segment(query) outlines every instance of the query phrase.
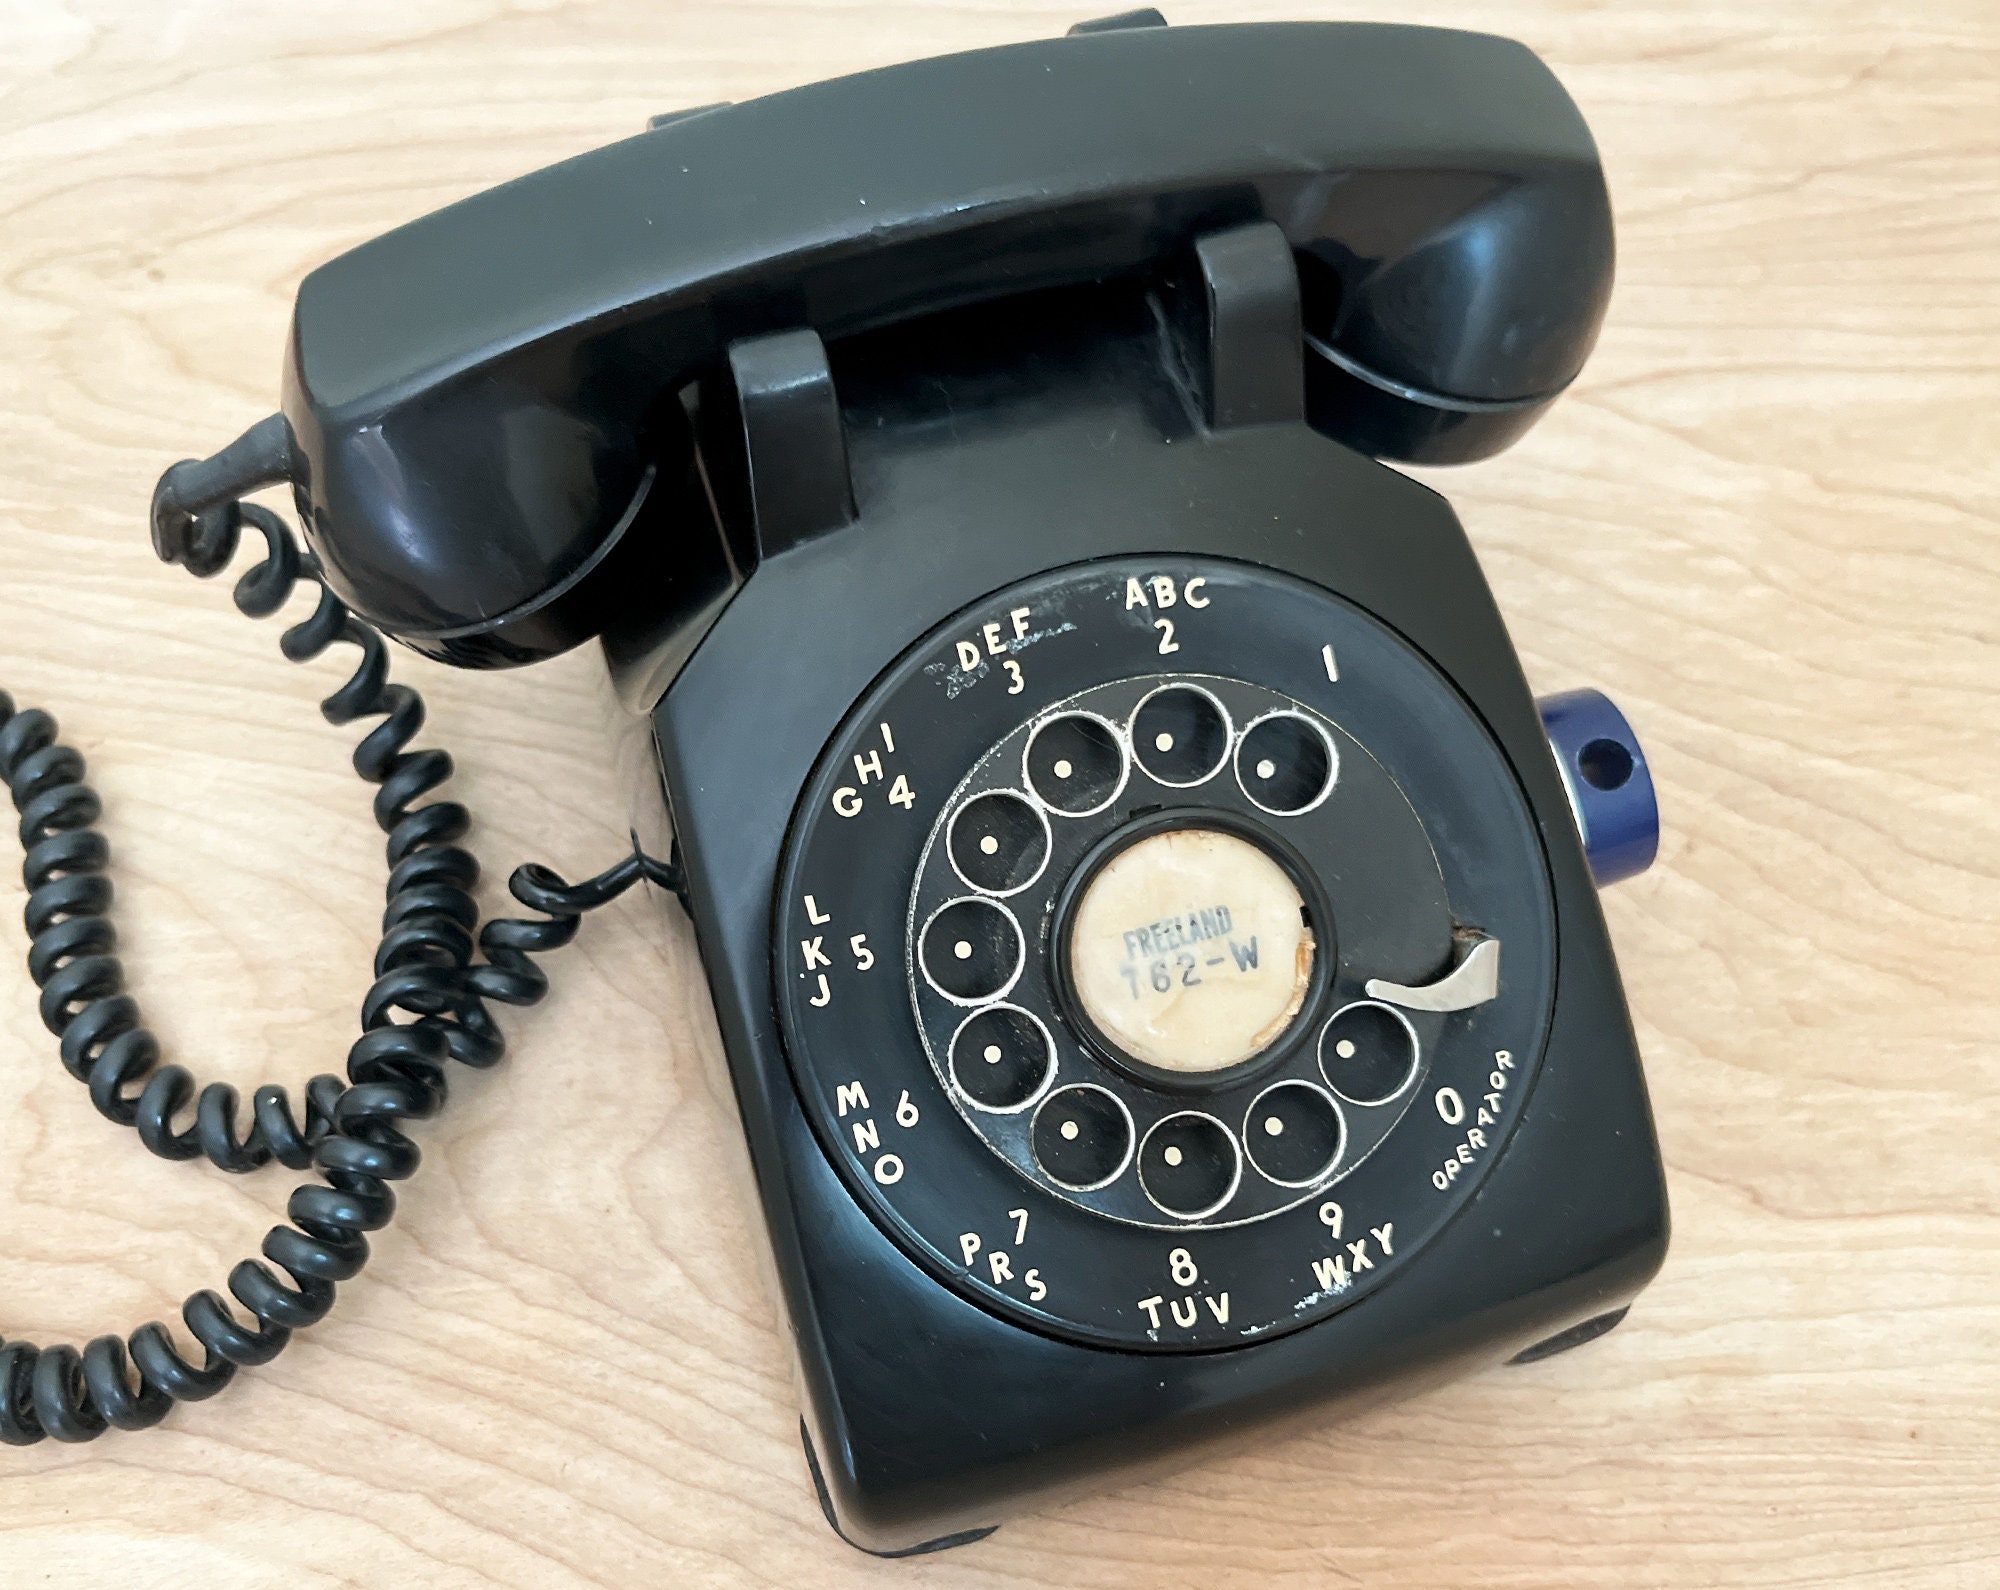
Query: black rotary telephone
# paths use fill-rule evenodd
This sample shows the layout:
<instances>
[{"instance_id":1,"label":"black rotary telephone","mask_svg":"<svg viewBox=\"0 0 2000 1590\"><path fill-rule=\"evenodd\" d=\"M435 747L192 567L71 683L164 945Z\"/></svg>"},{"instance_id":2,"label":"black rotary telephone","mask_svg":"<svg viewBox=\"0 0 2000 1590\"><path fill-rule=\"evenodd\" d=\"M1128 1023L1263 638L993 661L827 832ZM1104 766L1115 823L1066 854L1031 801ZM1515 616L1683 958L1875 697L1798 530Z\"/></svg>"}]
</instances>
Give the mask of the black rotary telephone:
<instances>
[{"instance_id":1,"label":"black rotary telephone","mask_svg":"<svg viewBox=\"0 0 2000 1590\"><path fill-rule=\"evenodd\" d=\"M158 554L212 576L251 530L265 553L235 590L246 613L271 614L301 579L323 594L283 643L294 659L349 642L363 661L326 716L378 720L357 749L392 866L383 941L346 1076L239 1100L161 1060L121 984L96 802L48 716L0 702L0 765L22 815L33 973L66 1066L157 1154L313 1170L262 1251L184 1309L193 1355L156 1324L82 1347L0 1345L0 1440L73 1440L148 1425L274 1354L361 1269L453 1067L500 1057L493 1007L541 997L534 954L568 940L583 912L643 878L682 900L697 931L802 1371L807 1455L830 1520L853 1543L894 1554L976 1539L1000 1516L1290 1418L1361 1406L1475 1364L1560 1350L1610 1327L1663 1259L1668 1213L1643 1078L1594 886L1648 865L1657 839L1650 776L1623 718L1593 691L1534 702L1464 534L1443 499L1377 460L1472 461L1512 443L1576 376L1604 311L1613 267L1608 200L1590 135L1554 77L1521 45L1471 33L1345 23L1169 28L1138 12L1052 40L915 63L657 120L648 132L455 204L332 260L300 286L279 414L209 460L170 468L152 508ZM512 887L534 916L478 926L464 808L426 797L451 771L442 752L412 749L422 703L386 678L384 636L465 667L527 664L596 637L653 758L632 857L581 886L524 867ZM247 493L289 484L305 543Z\"/></svg>"}]
</instances>

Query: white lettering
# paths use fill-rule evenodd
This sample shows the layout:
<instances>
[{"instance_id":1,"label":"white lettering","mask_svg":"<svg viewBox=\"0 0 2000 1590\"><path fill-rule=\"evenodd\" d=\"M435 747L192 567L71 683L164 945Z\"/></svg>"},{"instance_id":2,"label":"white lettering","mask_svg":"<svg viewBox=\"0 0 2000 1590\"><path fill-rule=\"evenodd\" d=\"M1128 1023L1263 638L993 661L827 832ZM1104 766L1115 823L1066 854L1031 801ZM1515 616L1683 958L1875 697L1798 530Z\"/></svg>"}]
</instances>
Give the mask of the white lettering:
<instances>
[{"instance_id":1,"label":"white lettering","mask_svg":"<svg viewBox=\"0 0 2000 1590\"><path fill-rule=\"evenodd\" d=\"M883 777L881 754L876 751L870 751L864 756L858 753L854 755L853 760L857 775L857 782L864 787L872 779L878 781Z\"/></svg>"},{"instance_id":2,"label":"white lettering","mask_svg":"<svg viewBox=\"0 0 2000 1590\"><path fill-rule=\"evenodd\" d=\"M873 1174L878 1183L885 1186L893 1185L901 1179L904 1173L904 1166L899 1157L892 1153L884 1153L876 1160L873 1167Z\"/></svg>"},{"instance_id":3,"label":"white lettering","mask_svg":"<svg viewBox=\"0 0 2000 1590\"><path fill-rule=\"evenodd\" d=\"M1007 1211L1008 1217L1016 1221L1017 1225L1015 1240L1017 1246L1024 1244L1028 1228L1029 1216L1029 1211L1023 1207Z\"/></svg>"},{"instance_id":4,"label":"white lettering","mask_svg":"<svg viewBox=\"0 0 2000 1590\"><path fill-rule=\"evenodd\" d=\"M920 1112L912 1100L908 1090L902 1090L894 1115L897 1125L906 1130L915 1126L920 1121Z\"/></svg>"},{"instance_id":5,"label":"white lettering","mask_svg":"<svg viewBox=\"0 0 2000 1590\"><path fill-rule=\"evenodd\" d=\"M1185 582L1182 595L1185 605L1194 609L1202 609L1210 605L1211 598L1205 597L1197 598L1196 592L1206 584L1206 577L1196 577Z\"/></svg>"},{"instance_id":6,"label":"white lettering","mask_svg":"<svg viewBox=\"0 0 2000 1590\"><path fill-rule=\"evenodd\" d=\"M1346 1246L1353 1263L1354 1270L1357 1274L1361 1271L1374 1268L1373 1262L1367 1255L1367 1243L1365 1238L1347 1242Z\"/></svg>"},{"instance_id":7,"label":"white lettering","mask_svg":"<svg viewBox=\"0 0 2000 1590\"><path fill-rule=\"evenodd\" d=\"M1135 607L1144 608L1149 606L1143 589L1137 577L1128 577L1124 608L1128 611Z\"/></svg>"},{"instance_id":8,"label":"white lettering","mask_svg":"<svg viewBox=\"0 0 2000 1590\"><path fill-rule=\"evenodd\" d=\"M1023 1278L1031 1300L1039 1302L1047 1297L1048 1289L1040 1278L1038 1269L1032 1268L1025 1273Z\"/></svg>"},{"instance_id":9,"label":"white lettering","mask_svg":"<svg viewBox=\"0 0 2000 1590\"><path fill-rule=\"evenodd\" d=\"M871 968L875 962L875 956L866 943L866 933L854 935L850 939L850 949L855 959L857 971L865 972Z\"/></svg>"},{"instance_id":10,"label":"white lettering","mask_svg":"<svg viewBox=\"0 0 2000 1590\"><path fill-rule=\"evenodd\" d=\"M1017 640L1024 639L1028 633L1031 616L1031 608L1021 607L1011 611L1009 615L1013 632L1013 638Z\"/></svg>"},{"instance_id":11,"label":"white lettering","mask_svg":"<svg viewBox=\"0 0 2000 1590\"><path fill-rule=\"evenodd\" d=\"M962 670L969 673L977 670L981 664L981 657L977 647L969 642L961 641L956 643L957 659Z\"/></svg>"},{"instance_id":12,"label":"white lettering","mask_svg":"<svg viewBox=\"0 0 2000 1590\"><path fill-rule=\"evenodd\" d=\"M961 1233L960 1240L963 1264L969 1268L983 1247L981 1239L975 1232Z\"/></svg>"},{"instance_id":13,"label":"white lettering","mask_svg":"<svg viewBox=\"0 0 2000 1590\"><path fill-rule=\"evenodd\" d=\"M805 894L803 900L809 923L813 925L823 925L831 920L830 914L820 912L813 895Z\"/></svg>"},{"instance_id":14,"label":"white lettering","mask_svg":"<svg viewBox=\"0 0 2000 1590\"><path fill-rule=\"evenodd\" d=\"M994 1251L987 1256L993 1283L997 1285L1013 1279L1009 1255L1001 1251Z\"/></svg>"},{"instance_id":15,"label":"white lettering","mask_svg":"<svg viewBox=\"0 0 2000 1590\"><path fill-rule=\"evenodd\" d=\"M817 968L831 966L831 959L822 951L823 937L817 936L800 941L804 958L805 970L811 971Z\"/></svg>"},{"instance_id":16,"label":"white lettering","mask_svg":"<svg viewBox=\"0 0 2000 1590\"><path fill-rule=\"evenodd\" d=\"M1457 1125L1465 1119L1465 1107L1461 1095L1453 1088L1448 1086L1437 1089L1434 1100L1438 1115L1446 1124Z\"/></svg>"},{"instance_id":17,"label":"white lettering","mask_svg":"<svg viewBox=\"0 0 2000 1590\"><path fill-rule=\"evenodd\" d=\"M836 1095L838 1116L843 1117L847 1114L850 1107L861 1110L869 1109L869 1102L862 1083L856 1081L838 1086Z\"/></svg>"},{"instance_id":18,"label":"white lettering","mask_svg":"<svg viewBox=\"0 0 2000 1590\"><path fill-rule=\"evenodd\" d=\"M1213 1315L1218 1324L1227 1324L1229 1319L1229 1293L1223 1292L1218 1299L1211 1296L1204 1296L1203 1300Z\"/></svg>"},{"instance_id":19,"label":"white lettering","mask_svg":"<svg viewBox=\"0 0 2000 1590\"><path fill-rule=\"evenodd\" d=\"M1322 1203L1318 1212L1320 1221L1328 1227L1333 1237L1337 1239L1341 1236L1343 1220L1342 1206L1337 1202L1330 1200Z\"/></svg>"},{"instance_id":20,"label":"white lettering","mask_svg":"<svg viewBox=\"0 0 2000 1590\"><path fill-rule=\"evenodd\" d=\"M1321 1290L1344 1290L1350 1283L1345 1259L1341 1257L1330 1257L1314 1261L1312 1267Z\"/></svg>"},{"instance_id":21,"label":"white lettering","mask_svg":"<svg viewBox=\"0 0 2000 1590\"><path fill-rule=\"evenodd\" d=\"M999 622L992 622L984 625L981 631L989 655L999 656L1007 649L1001 636Z\"/></svg>"},{"instance_id":22,"label":"white lettering","mask_svg":"<svg viewBox=\"0 0 2000 1590\"><path fill-rule=\"evenodd\" d=\"M879 1131L872 1118L854 1123L852 1129L857 1154L865 1155L879 1149L880 1145Z\"/></svg>"},{"instance_id":23,"label":"white lettering","mask_svg":"<svg viewBox=\"0 0 2000 1590\"><path fill-rule=\"evenodd\" d=\"M1377 1227L1371 1227L1371 1232L1379 1244L1385 1256L1393 1256L1392 1236L1393 1232L1393 1222Z\"/></svg>"},{"instance_id":24,"label":"white lettering","mask_svg":"<svg viewBox=\"0 0 2000 1590\"><path fill-rule=\"evenodd\" d=\"M1139 1300L1137 1307L1147 1311L1153 1330L1158 1330L1160 1326L1159 1308L1165 1299L1159 1296Z\"/></svg>"},{"instance_id":25,"label":"white lettering","mask_svg":"<svg viewBox=\"0 0 2000 1590\"><path fill-rule=\"evenodd\" d=\"M1198 1314L1195 1300L1192 1296L1173 1300L1169 1306L1175 1324L1183 1328L1190 1328L1197 1322ZM1187 1311L1183 1318L1183 1303Z\"/></svg>"},{"instance_id":26,"label":"white lettering","mask_svg":"<svg viewBox=\"0 0 2000 1590\"><path fill-rule=\"evenodd\" d=\"M834 791L831 800L831 805L838 815L850 818L856 815L862 809L863 803L857 791L853 787L843 786Z\"/></svg>"},{"instance_id":27,"label":"white lettering","mask_svg":"<svg viewBox=\"0 0 2000 1590\"><path fill-rule=\"evenodd\" d=\"M1150 580L1154 601L1158 608L1163 609L1173 606L1176 599L1174 583L1170 576L1156 575Z\"/></svg>"},{"instance_id":28,"label":"white lettering","mask_svg":"<svg viewBox=\"0 0 2000 1590\"><path fill-rule=\"evenodd\" d=\"M817 974L817 993L808 999L808 1004L814 1008L826 1008L830 1003L830 986L824 972Z\"/></svg>"}]
</instances>

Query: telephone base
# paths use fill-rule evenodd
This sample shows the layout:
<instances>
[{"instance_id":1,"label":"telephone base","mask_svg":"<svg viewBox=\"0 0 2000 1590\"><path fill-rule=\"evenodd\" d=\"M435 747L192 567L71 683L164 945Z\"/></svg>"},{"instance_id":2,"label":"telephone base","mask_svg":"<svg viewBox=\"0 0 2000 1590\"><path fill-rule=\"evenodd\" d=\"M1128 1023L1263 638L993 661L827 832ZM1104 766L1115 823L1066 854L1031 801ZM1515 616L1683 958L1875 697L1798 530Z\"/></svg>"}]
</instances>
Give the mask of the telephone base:
<instances>
[{"instance_id":1,"label":"telephone base","mask_svg":"<svg viewBox=\"0 0 2000 1590\"><path fill-rule=\"evenodd\" d=\"M1140 282L1056 290L826 345L821 368L803 342L733 362L751 372L784 351L801 377L741 404L746 533L770 548L652 708L650 727L802 1372L818 1484L843 1538L877 1553L962 1541L1001 1519L1437 1385L1629 1304L1663 1260L1668 1212L1642 1074L1588 860L1541 719L1464 532L1435 492L1313 432L1297 414L1298 344L1284 340L1283 252L1228 233L1192 251L1206 291L1177 299ZM1074 953L1120 958L1123 935L1072 933L1098 868L1160 828L1245 837L1295 883L1311 924L1280 1036L1247 1057L1175 1077L1129 1051L1129 1026L1090 1019ZM1150 999L1181 953L1219 999L1251 999L1250 894L1223 879L1131 933L1155 947L1110 989ZM769 434L838 424L844 475L810 496L765 480ZM1473 931L1505 945L1491 996L1422 1007ZM1357 1073L1377 1043L1403 1056L1379 1084ZM1273 1153L1326 1125L1309 1165ZM1189 302L1209 311L1209 341L1174 318ZM1369 998L1376 978L1412 1009Z\"/></svg>"},{"instance_id":2,"label":"telephone base","mask_svg":"<svg viewBox=\"0 0 2000 1590\"><path fill-rule=\"evenodd\" d=\"M817 1499L828 1525L843 1542L868 1555L884 1559L897 1559L927 1555L979 1542L997 1533L998 1525L962 1530L899 1549L872 1549L851 1538L841 1526L807 1425L801 1418L800 1431L803 1450Z\"/></svg>"},{"instance_id":3,"label":"telephone base","mask_svg":"<svg viewBox=\"0 0 2000 1590\"><path fill-rule=\"evenodd\" d=\"M1508 1361L1513 1365L1529 1365L1588 1344L1607 1334L1621 1324L1629 1312L1629 1304L1607 1312L1598 1314L1525 1349Z\"/></svg>"}]
</instances>

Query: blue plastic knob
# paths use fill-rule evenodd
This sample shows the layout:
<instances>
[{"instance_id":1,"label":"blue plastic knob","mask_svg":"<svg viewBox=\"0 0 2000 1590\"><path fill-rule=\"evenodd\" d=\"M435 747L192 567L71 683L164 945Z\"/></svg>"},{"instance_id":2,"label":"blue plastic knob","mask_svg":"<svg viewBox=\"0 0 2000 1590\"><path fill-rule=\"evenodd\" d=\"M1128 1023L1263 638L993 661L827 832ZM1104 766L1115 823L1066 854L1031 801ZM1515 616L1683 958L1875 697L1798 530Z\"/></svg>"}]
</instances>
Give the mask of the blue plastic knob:
<instances>
[{"instance_id":1,"label":"blue plastic knob","mask_svg":"<svg viewBox=\"0 0 2000 1590\"><path fill-rule=\"evenodd\" d=\"M1537 698L1537 706L1568 794L1595 882L1600 888L1644 872L1653 862L1658 852L1659 814L1654 786L1643 750L1624 715L1605 694L1593 689L1579 689Z\"/></svg>"}]
</instances>

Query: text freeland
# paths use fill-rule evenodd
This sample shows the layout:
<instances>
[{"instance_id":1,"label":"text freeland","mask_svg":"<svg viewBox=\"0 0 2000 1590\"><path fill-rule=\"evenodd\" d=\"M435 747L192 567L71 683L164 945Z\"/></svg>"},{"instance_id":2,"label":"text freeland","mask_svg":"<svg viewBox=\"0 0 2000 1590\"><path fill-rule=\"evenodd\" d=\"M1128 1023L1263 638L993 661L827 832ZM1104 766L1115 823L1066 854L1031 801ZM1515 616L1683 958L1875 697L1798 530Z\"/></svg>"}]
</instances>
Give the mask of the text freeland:
<instances>
[{"instance_id":1,"label":"text freeland","mask_svg":"<svg viewBox=\"0 0 2000 1590\"><path fill-rule=\"evenodd\" d=\"M1229 935L1233 924L1231 911L1225 904L1157 921L1143 927L1126 931L1123 935L1127 961L1156 958L1197 943Z\"/></svg>"}]
</instances>

